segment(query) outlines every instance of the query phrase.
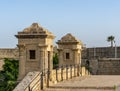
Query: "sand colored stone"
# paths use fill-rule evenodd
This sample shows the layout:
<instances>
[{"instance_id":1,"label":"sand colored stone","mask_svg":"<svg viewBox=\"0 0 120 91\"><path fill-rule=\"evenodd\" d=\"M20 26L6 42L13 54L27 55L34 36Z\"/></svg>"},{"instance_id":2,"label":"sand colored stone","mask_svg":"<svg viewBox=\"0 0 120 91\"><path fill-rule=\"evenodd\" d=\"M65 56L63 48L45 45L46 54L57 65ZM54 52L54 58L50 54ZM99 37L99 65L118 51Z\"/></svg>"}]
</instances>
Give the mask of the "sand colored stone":
<instances>
[{"instance_id":1,"label":"sand colored stone","mask_svg":"<svg viewBox=\"0 0 120 91\"><path fill-rule=\"evenodd\" d=\"M120 76L114 75L111 76L107 75L102 75L100 76L88 76L78 77L68 81L64 81L52 86L49 88L44 91L120 91L120 80L117 79L120 79Z\"/></svg>"}]
</instances>

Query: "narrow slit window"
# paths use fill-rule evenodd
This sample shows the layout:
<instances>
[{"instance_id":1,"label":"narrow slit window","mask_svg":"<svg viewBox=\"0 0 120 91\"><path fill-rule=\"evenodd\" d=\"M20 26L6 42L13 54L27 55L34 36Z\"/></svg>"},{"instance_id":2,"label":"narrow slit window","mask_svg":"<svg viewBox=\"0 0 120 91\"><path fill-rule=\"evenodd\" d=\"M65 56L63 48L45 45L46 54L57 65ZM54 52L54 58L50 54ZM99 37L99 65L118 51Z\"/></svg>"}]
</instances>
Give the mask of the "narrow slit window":
<instances>
[{"instance_id":1,"label":"narrow slit window","mask_svg":"<svg viewBox=\"0 0 120 91\"><path fill-rule=\"evenodd\" d=\"M66 59L70 59L70 54L68 53L66 53Z\"/></svg>"},{"instance_id":2,"label":"narrow slit window","mask_svg":"<svg viewBox=\"0 0 120 91\"><path fill-rule=\"evenodd\" d=\"M35 59L36 54L35 56L35 50L31 50L29 51L30 55L30 59Z\"/></svg>"}]
</instances>

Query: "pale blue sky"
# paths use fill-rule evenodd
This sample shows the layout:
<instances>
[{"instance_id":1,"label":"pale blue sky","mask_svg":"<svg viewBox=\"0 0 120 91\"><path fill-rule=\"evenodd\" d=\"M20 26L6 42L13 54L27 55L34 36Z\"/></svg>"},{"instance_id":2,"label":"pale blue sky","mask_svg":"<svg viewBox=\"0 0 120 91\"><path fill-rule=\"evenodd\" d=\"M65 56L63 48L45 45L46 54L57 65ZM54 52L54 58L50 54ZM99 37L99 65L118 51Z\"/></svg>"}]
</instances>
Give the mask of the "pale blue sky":
<instances>
[{"instance_id":1,"label":"pale blue sky","mask_svg":"<svg viewBox=\"0 0 120 91\"><path fill-rule=\"evenodd\" d=\"M106 38L110 35L116 36L115 37L116 43L119 47L120 43L120 0L1 0L0 3L0 48L8 48L12 47L12 48L16 47L17 41L17 40L14 36L18 31L22 31L25 28L29 26L34 22L38 22L41 25L46 28L50 31L56 36L55 41L59 40L62 36L68 33L71 33L79 39L85 44L89 47L105 46L109 46L110 45L107 41L106 43Z\"/></svg>"}]
</instances>

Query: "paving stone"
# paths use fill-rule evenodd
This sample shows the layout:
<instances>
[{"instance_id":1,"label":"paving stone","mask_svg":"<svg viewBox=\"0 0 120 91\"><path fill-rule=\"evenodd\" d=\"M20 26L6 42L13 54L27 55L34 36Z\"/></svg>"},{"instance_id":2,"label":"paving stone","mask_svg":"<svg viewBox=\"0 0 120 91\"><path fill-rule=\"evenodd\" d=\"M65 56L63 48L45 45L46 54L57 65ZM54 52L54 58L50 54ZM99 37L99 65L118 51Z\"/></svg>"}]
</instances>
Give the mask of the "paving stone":
<instances>
[{"instance_id":1,"label":"paving stone","mask_svg":"<svg viewBox=\"0 0 120 91\"><path fill-rule=\"evenodd\" d=\"M119 86L120 88L120 76L118 75L98 75L96 76L80 77L78 77L74 79L66 81L60 82L59 83L52 86L51 85L49 89L48 87L45 91L120 91Z\"/></svg>"}]
</instances>

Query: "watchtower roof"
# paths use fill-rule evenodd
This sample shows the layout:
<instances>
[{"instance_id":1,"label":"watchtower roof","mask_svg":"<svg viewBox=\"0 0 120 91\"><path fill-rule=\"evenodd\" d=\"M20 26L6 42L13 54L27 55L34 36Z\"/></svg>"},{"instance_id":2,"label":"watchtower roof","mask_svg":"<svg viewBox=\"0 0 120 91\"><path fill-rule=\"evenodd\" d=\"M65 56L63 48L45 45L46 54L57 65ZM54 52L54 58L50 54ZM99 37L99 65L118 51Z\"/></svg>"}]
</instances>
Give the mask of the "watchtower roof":
<instances>
[{"instance_id":1,"label":"watchtower roof","mask_svg":"<svg viewBox=\"0 0 120 91\"><path fill-rule=\"evenodd\" d=\"M22 32L18 32L18 35L15 36L19 38L20 37L30 37L31 35L34 36L38 37L41 36L48 36L46 35L54 37L56 36L52 35L54 34L50 32L46 29L42 27L42 26L37 23L33 23L30 27L25 28Z\"/></svg>"},{"instance_id":2,"label":"watchtower roof","mask_svg":"<svg viewBox=\"0 0 120 91\"><path fill-rule=\"evenodd\" d=\"M82 42L75 37L70 33L69 33L64 36L59 40L58 40L57 44L64 43L78 43L82 44Z\"/></svg>"},{"instance_id":3,"label":"watchtower roof","mask_svg":"<svg viewBox=\"0 0 120 91\"><path fill-rule=\"evenodd\" d=\"M37 23L33 23L30 27L24 29L23 32L26 33L52 33L50 32L46 29L42 27L42 26Z\"/></svg>"}]
</instances>

